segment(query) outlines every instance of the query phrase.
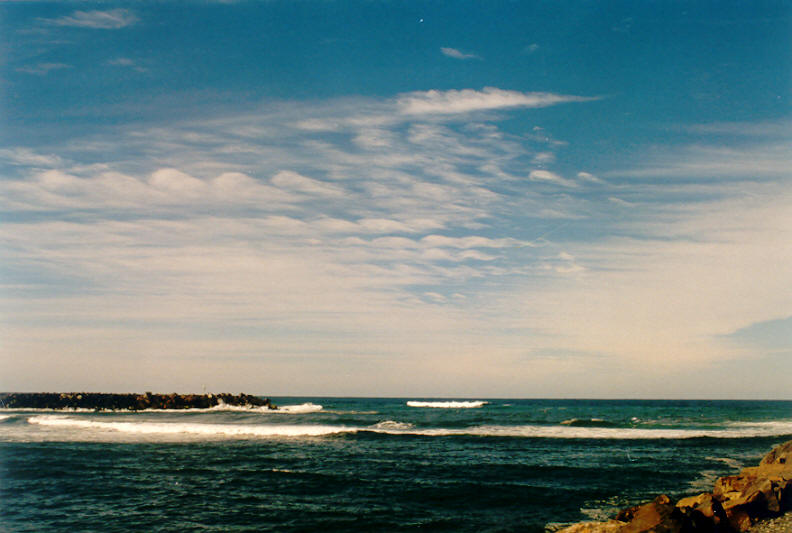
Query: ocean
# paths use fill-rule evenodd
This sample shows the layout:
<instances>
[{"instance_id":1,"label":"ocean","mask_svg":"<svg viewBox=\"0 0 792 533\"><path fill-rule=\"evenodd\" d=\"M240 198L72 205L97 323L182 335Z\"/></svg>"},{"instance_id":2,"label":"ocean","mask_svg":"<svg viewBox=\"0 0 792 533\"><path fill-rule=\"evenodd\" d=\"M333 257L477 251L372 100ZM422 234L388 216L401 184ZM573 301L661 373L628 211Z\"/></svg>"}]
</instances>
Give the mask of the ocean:
<instances>
[{"instance_id":1,"label":"ocean","mask_svg":"<svg viewBox=\"0 0 792 533\"><path fill-rule=\"evenodd\" d=\"M326 398L272 398L281 411L222 407L203 410L127 412L0 410L0 532L66 531L337 532L365 531L545 532L579 520L604 519L619 509L648 500L663 492L675 498L710 490L715 479L754 464L776 444L792 439L792 401L471 400Z\"/></svg>"}]
</instances>

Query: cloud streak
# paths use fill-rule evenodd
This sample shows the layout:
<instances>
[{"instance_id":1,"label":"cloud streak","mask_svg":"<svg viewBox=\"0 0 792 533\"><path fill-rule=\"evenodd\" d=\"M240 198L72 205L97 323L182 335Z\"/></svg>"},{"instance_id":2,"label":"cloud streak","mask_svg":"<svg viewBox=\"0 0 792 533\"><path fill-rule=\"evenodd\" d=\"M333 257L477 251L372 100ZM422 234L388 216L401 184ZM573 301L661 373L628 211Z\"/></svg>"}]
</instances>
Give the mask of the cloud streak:
<instances>
[{"instance_id":1,"label":"cloud streak","mask_svg":"<svg viewBox=\"0 0 792 533\"><path fill-rule=\"evenodd\" d=\"M590 101L595 98L558 94L537 92L527 93L487 87L480 91L471 89L440 91L436 90L409 93L400 97L397 102L401 110L405 115L460 114L510 108L542 108L565 103Z\"/></svg>"},{"instance_id":2,"label":"cloud streak","mask_svg":"<svg viewBox=\"0 0 792 533\"><path fill-rule=\"evenodd\" d=\"M471 53L465 53L457 49L448 47L441 47L441 53L446 56L456 59L462 60L477 59L482 59L479 55Z\"/></svg>"},{"instance_id":3,"label":"cloud streak","mask_svg":"<svg viewBox=\"0 0 792 533\"><path fill-rule=\"evenodd\" d=\"M133 25L139 20L137 16L128 10L119 8L110 10L75 11L71 14L59 18L45 19L40 19L45 23L56 26L81 28L90 29L119 29Z\"/></svg>"}]
</instances>

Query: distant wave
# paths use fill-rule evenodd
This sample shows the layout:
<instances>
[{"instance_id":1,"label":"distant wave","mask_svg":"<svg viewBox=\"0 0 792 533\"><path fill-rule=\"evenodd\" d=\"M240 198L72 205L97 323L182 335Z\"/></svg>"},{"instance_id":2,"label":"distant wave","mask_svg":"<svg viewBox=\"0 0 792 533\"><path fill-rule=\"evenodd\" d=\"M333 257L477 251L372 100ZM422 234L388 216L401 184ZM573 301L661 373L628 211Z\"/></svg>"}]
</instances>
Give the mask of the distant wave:
<instances>
[{"instance_id":1,"label":"distant wave","mask_svg":"<svg viewBox=\"0 0 792 533\"><path fill-rule=\"evenodd\" d=\"M561 424L573 427L618 427L618 424L613 423L599 418L582 419L572 418L574 419L565 420L561 422Z\"/></svg>"},{"instance_id":2,"label":"distant wave","mask_svg":"<svg viewBox=\"0 0 792 533\"><path fill-rule=\"evenodd\" d=\"M295 425L255 424L215 424L168 422L116 422L57 415L39 415L28 418L29 424L84 430L103 430L142 435L191 435L209 437L243 438L252 437L311 437L347 433L367 432L394 435L414 435L432 437L460 436L573 439L613 439L638 440L708 438L748 438L785 436L792 435L792 421L781 421L737 428L717 429L655 429L584 427L564 425L547 426L535 425L507 426L491 425L466 428L432 428L418 429L409 424L388 420L366 427L355 427L307 424Z\"/></svg>"},{"instance_id":3,"label":"distant wave","mask_svg":"<svg viewBox=\"0 0 792 533\"><path fill-rule=\"evenodd\" d=\"M374 425L369 428L375 430L395 430L400 431L409 430L414 428L413 424L400 422L391 420L385 420Z\"/></svg>"},{"instance_id":4,"label":"distant wave","mask_svg":"<svg viewBox=\"0 0 792 533\"><path fill-rule=\"evenodd\" d=\"M291 437L320 436L353 431L357 429L338 426L317 425L219 424L156 422L110 422L53 415L41 415L28 418L29 423L43 426L95 430L107 430L131 434L149 435L153 434L172 435L182 434L187 435L241 437Z\"/></svg>"},{"instance_id":5,"label":"distant wave","mask_svg":"<svg viewBox=\"0 0 792 533\"><path fill-rule=\"evenodd\" d=\"M406 404L411 407L420 408L479 408L489 403L485 401L407 401Z\"/></svg>"},{"instance_id":6,"label":"distant wave","mask_svg":"<svg viewBox=\"0 0 792 533\"><path fill-rule=\"evenodd\" d=\"M320 411L323 409L323 405L314 404L309 402L304 404L294 405L286 405L280 406L275 410L270 412L277 413L302 414L312 413Z\"/></svg>"},{"instance_id":7,"label":"distant wave","mask_svg":"<svg viewBox=\"0 0 792 533\"><path fill-rule=\"evenodd\" d=\"M260 412L276 414L303 414L321 411L323 407L319 405L308 402L303 404L295 405L285 405L279 406L275 409L271 409L267 406L238 406L221 403L213 407L206 409L200 409L178 410L183 412L192 411L227 411L250 412ZM163 411L167 410L146 410L146 412Z\"/></svg>"}]
</instances>

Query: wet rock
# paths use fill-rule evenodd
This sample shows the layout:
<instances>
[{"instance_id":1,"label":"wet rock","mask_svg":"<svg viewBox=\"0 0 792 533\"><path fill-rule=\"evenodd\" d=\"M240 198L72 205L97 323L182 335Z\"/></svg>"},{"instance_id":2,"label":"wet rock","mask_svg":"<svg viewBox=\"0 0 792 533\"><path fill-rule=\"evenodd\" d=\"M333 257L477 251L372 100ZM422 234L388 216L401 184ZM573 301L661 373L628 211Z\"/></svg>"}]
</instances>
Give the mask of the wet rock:
<instances>
[{"instance_id":1,"label":"wet rock","mask_svg":"<svg viewBox=\"0 0 792 533\"><path fill-rule=\"evenodd\" d=\"M226 393L202 395L194 394L183 395L175 393L167 394L154 394L150 392L143 394L87 393L0 393L0 407L11 408L61 409L125 410L137 411L148 409L177 409L208 408L223 404L235 406L275 408L269 400L246 394L235 395Z\"/></svg>"}]
</instances>

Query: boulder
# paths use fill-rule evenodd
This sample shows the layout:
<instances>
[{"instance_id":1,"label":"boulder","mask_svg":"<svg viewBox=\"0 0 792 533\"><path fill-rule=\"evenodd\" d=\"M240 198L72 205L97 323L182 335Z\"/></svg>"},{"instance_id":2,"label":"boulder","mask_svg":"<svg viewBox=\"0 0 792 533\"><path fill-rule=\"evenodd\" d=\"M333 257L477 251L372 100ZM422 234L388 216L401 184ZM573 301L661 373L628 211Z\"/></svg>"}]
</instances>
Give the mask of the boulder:
<instances>
[{"instance_id":1,"label":"boulder","mask_svg":"<svg viewBox=\"0 0 792 533\"><path fill-rule=\"evenodd\" d=\"M709 493L702 493L702 494L681 499L676 504L676 508L678 512L682 517L683 527L683 531L693 531L705 533L732 533L734 530L731 526L722 505Z\"/></svg>"},{"instance_id":2,"label":"boulder","mask_svg":"<svg viewBox=\"0 0 792 533\"><path fill-rule=\"evenodd\" d=\"M623 510L616 516L616 520L628 522L621 530L620 533L682 533L681 513L677 511L675 506L667 495L660 495L651 502Z\"/></svg>"},{"instance_id":3,"label":"boulder","mask_svg":"<svg viewBox=\"0 0 792 533\"><path fill-rule=\"evenodd\" d=\"M620 533L625 525L625 522L614 520L610 520L607 522L581 522L565 528L555 533Z\"/></svg>"},{"instance_id":4,"label":"boulder","mask_svg":"<svg viewBox=\"0 0 792 533\"><path fill-rule=\"evenodd\" d=\"M764 457L758 467L745 468L737 475L721 477L716 481L713 492L713 497L720 502L729 521L734 529L741 532L746 531L758 520L777 516L792 508L792 440L775 448Z\"/></svg>"},{"instance_id":5,"label":"boulder","mask_svg":"<svg viewBox=\"0 0 792 533\"><path fill-rule=\"evenodd\" d=\"M557 533L742 533L748 531L757 521L778 516L792 509L792 440L776 447L763 458L758 466L743 469L740 474L722 477L717 480L712 493L706 493L681 499L675 504L665 495L659 496L652 502L622 510L613 521L603 522L584 522L567 527Z\"/></svg>"}]
</instances>

